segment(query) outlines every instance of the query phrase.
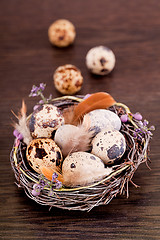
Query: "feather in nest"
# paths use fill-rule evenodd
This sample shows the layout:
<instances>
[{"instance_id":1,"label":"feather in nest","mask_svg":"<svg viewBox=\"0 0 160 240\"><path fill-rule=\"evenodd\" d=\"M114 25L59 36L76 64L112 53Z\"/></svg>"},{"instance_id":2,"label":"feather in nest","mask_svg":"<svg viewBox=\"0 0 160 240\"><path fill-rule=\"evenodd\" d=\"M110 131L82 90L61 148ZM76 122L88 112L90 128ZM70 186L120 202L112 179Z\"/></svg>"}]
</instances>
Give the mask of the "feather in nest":
<instances>
[{"instance_id":1,"label":"feather in nest","mask_svg":"<svg viewBox=\"0 0 160 240\"><path fill-rule=\"evenodd\" d=\"M90 119L88 115L85 115L83 119L82 123L76 126L70 125L64 125L62 126L63 130L63 139L58 132L57 130L57 132L54 139L57 144L58 145L60 146L63 156L65 157L69 154L73 152L82 151L87 151L90 149L91 139L93 136L93 131L90 131ZM64 128L65 126L65 130Z\"/></svg>"},{"instance_id":2,"label":"feather in nest","mask_svg":"<svg viewBox=\"0 0 160 240\"><path fill-rule=\"evenodd\" d=\"M22 101L22 106L17 118L18 118L18 123L14 123L13 125L16 130L23 135L23 142L27 144L28 145L32 139L29 128L27 122L27 117L26 115L27 109L26 105L24 101Z\"/></svg>"},{"instance_id":3,"label":"feather in nest","mask_svg":"<svg viewBox=\"0 0 160 240\"><path fill-rule=\"evenodd\" d=\"M64 109L63 113L65 121L66 124L70 124L77 125L82 119L85 114L93 110L98 109L106 109L111 106L115 104L116 102L113 97L109 94L105 92L98 92L90 95L88 98L81 102L77 105L72 106L66 109Z\"/></svg>"}]
</instances>

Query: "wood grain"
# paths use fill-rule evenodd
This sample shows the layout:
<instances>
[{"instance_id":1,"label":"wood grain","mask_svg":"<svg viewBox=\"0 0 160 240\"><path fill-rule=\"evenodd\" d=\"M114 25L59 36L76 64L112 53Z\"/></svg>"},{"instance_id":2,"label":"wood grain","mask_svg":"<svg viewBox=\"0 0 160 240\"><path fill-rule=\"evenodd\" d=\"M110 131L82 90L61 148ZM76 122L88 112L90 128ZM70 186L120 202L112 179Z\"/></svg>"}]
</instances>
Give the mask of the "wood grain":
<instances>
[{"instance_id":1,"label":"wood grain","mask_svg":"<svg viewBox=\"0 0 160 240\"><path fill-rule=\"evenodd\" d=\"M77 1L71 0L47 0L43 1L35 0L24 1L20 0L0 0L0 84L0 94L1 98L0 105L0 169L1 173L0 182L0 235L1 239L108 239L139 239L152 240L159 239L160 233L160 193L159 189L160 181L159 175L160 169L160 131L159 127L160 111L160 17L160 0L136 0L132 1L86 0ZM37 99L28 97L32 84L47 83L46 96L52 93L54 97L60 96L53 86L52 76L57 66L69 63L74 64L81 70L84 77L84 85L79 93L83 94L104 91L110 93L117 101L122 102L129 106L132 112L140 112L157 128L151 143L151 171L144 165L140 166L133 179L136 184L141 186L137 189L130 184L130 196L127 200L125 196L119 196L108 205L95 208L90 213L66 211L54 208L49 211L47 207L40 206L27 198L22 190L18 189L14 183L15 179L9 161L9 156L13 141L11 121L13 117L10 110L17 112L20 107L22 98L24 98L28 106L28 113L30 113ZM103 77L97 77L89 73L85 65L85 55L92 46L105 45L111 48L116 56L116 67L110 75ZM65 49L52 48L48 40L47 31L50 24L55 20L60 18L66 18L75 24L77 33L75 44Z\"/></svg>"}]
</instances>

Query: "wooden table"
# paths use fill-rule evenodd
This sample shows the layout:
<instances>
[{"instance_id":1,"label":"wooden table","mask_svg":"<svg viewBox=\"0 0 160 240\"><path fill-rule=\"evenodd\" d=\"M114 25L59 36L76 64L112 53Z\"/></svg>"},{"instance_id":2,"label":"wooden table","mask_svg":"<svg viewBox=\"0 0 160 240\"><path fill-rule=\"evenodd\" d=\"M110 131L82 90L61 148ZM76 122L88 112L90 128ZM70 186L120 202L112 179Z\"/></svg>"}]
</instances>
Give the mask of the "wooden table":
<instances>
[{"instance_id":1,"label":"wooden table","mask_svg":"<svg viewBox=\"0 0 160 240\"><path fill-rule=\"evenodd\" d=\"M35 0L24 1L20 0L1 0L0 5L0 84L1 99L0 104L0 133L1 137L0 148L0 168L1 172L0 183L0 235L1 239L39 239L135 239L146 239L151 240L160 239L160 152L159 148L160 142L160 131L159 127L160 113L160 4L159 0L139 0L129 1L121 0L117 1L103 0L82 0L78 1L72 0L47 0L43 1ZM11 109L17 113L20 108L23 97L28 105L28 113L32 112L32 108L36 103L37 99L28 97L32 85L43 82L47 84L45 92L46 96L52 93L54 97L61 96L54 88L52 77L53 73L58 66L69 63L74 64L81 70L84 77L84 84L79 94L85 94L100 91L109 92L117 101L125 103L134 112L138 111L157 128L151 143L151 172L144 164L140 166L133 179L141 187L137 188L130 184L130 195L128 199L124 196L119 196L108 205L94 208L90 213L85 212L69 211L53 208L50 212L47 207L40 206L26 196L22 190L17 188L14 183L15 179L10 165L9 156L14 139L12 135L13 129L11 125L13 117ZM85 55L90 48L99 45L105 45L111 48L116 56L116 67L110 75L103 77L97 77L90 74L85 66ZM76 27L77 37L74 45L64 49L59 49L51 46L48 40L47 31L50 24L55 20L63 17L73 22Z\"/></svg>"}]
</instances>

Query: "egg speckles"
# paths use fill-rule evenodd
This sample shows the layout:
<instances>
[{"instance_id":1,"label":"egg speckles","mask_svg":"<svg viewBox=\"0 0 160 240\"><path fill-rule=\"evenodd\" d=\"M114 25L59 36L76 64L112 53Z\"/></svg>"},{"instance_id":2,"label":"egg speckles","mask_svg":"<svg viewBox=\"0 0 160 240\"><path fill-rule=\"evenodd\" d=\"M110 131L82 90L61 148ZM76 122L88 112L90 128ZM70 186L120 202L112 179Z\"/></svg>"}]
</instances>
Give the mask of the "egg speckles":
<instances>
[{"instance_id":1,"label":"egg speckles","mask_svg":"<svg viewBox=\"0 0 160 240\"><path fill-rule=\"evenodd\" d=\"M67 157L65 159L62 166L62 171L64 182L65 185L74 187L79 185L82 186L89 184L101 179L105 176L110 174L112 170L111 168L105 168L102 160L94 155L86 152L76 152L71 154Z\"/></svg>"},{"instance_id":2,"label":"egg speckles","mask_svg":"<svg viewBox=\"0 0 160 240\"><path fill-rule=\"evenodd\" d=\"M91 124L91 129L94 129L95 133L97 133L106 128L116 130L120 130L121 126L121 121L117 114L109 110L101 109L96 109L98 110L94 110L89 113L88 114L90 118Z\"/></svg>"},{"instance_id":3,"label":"egg speckles","mask_svg":"<svg viewBox=\"0 0 160 240\"><path fill-rule=\"evenodd\" d=\"M126 142L124 136L119 131L115 130L110 130L106 129L108 130L104 130L96 135L92 142L92 153L94 154L103 160L105 164L112 164L114 163L122 157L126 149Z\"/></svg>"},{"instance_id":4,"label":"egg speckles","mask_svg":"<svg viewBox=\"0 0 160 240\"><path fill-rule=\"evenodd\" d=\"M50 137L52 136L52 132L55 130L64 123L64 119L61 112L60 111L57 107L50 104L44 104L46 105L42 105L35 111L34 111L31 117L29 124L30 131L33 138L44 137Z\"/></svg>"},{"instance_id":5,"label":"egg speckles","mask_svg":"<svg viewBox=\"0 0 160 240\"><path fill-rule=\"evenodd\" d=\"M40 139L35 139L31 141L27 148L26 154L28 162L30 165L36 172L41 173L40 169L39 169L42 165L48 167L52 169L55 169L57 166L60 167L62 162L62 156L61 152L59 148L52 139L42 138L38 138Z\"/></svg>"}]
</instances>

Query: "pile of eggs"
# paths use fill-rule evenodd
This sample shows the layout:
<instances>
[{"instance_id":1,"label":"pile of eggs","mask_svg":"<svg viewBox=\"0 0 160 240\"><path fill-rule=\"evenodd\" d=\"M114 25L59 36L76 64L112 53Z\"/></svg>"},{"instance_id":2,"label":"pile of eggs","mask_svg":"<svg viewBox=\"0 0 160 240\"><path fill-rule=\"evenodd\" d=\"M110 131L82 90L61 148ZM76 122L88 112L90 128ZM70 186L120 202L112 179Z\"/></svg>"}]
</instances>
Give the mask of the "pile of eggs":
<instances>
[{"instance_id":1,"label":"pile of eggs","mask_svg":"<svg viewBox=\"0 0 160 240\"><path fill-rule=\"evenodd\" d=\"M90 151L74 151L66 156L63 153L63 145L67 143L67 135L72 133L78 131L77 126L65 123L63 112L51 104L44 104L34 111L29 121L29 127L33 139L27 147L26 154L29 165L38 173L41 173L41 166L45 166L54 171L60 167L64 181L63 184L67 187L83 186L91 184L102 179L113 172L112 166L120 162L121 161L126 149L126 143L125 138L120 131L121 127L121 121L117 114L109 110L101 109L94 110L86 114L89 118L90 125L88 129L88 132L92 131L94 133L90 141ZM72 151L70 144L68 143L68 152Z\"/></svg>"}]
</instances>

